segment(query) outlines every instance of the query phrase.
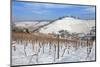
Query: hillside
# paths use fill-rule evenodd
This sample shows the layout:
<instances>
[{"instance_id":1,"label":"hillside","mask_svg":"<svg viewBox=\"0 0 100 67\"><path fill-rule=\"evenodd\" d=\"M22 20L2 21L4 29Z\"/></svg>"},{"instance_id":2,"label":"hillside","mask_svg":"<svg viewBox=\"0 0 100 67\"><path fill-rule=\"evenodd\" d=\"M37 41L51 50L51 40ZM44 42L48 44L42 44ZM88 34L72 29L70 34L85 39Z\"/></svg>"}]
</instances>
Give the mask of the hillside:
<instances>
[{"instance_id":1,"label":"hillside","mask_svg":"<svg viewBox=\"0 0 100 67\"><path fill-rule=\"evenodd\" d=\"M82 20L69 17L66 17L55 21L48 25L43 27L44 28L42 28L38 30L42 33L49 33L58 32L60 30L68 30L70 32L85 33L88 33L90 29L90 27L95 26L95 20Z\"/></svg>"}]
</instances>

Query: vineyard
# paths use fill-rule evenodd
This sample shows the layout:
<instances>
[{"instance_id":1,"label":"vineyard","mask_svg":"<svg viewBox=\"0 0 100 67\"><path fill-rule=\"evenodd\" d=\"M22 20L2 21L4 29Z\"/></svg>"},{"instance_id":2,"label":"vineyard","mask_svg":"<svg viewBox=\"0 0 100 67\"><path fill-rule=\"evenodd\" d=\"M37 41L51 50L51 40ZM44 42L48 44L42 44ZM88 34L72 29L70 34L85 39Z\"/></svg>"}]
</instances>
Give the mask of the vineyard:
<instances>
[{"instance_id":1,"label":"vineyard","mask_svg":"<svg viewBox=\"0 0 100 67\"><path fill-rule=\"evenodd\" d=\"M38 64L53 63L68 62L85 61L90 61L95 60L95 40L89 39L83 39L83 40L78 37L72 37L72 35L69 39L68 37L64 38L59 35L54 36L49 34L45 34L36 32L31 33L19 32L12 32L12 63L13 61L12 65L21 65L34 64Z\"/></svg>"}]
</instances>

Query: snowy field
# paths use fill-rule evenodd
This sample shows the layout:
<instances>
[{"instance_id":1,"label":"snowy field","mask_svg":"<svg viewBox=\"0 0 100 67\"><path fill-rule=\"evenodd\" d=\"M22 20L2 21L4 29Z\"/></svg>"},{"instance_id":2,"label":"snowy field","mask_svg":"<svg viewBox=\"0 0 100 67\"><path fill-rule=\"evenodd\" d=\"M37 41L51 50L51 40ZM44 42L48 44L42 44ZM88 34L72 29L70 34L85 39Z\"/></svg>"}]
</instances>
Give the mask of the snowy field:
<instances>
[{"instance_id":1,"label":"snowy field","mask_svg":"<svg viewBox=\"0 0 100 67\"><path fill-rule=\"evenodd\" d=\"M87 46L84 45L86 44L81 44L81 45L76 47L72 46L70 45L72 44L67 44L67 46L64 44L63 43L59 45L59 57L58 59L57 45L51 44L43 44L35 43L33 47L32 45L34 44L29 43L25 44L27 43L20 43L19 41L19 43L15 41L13 41L12 50L12 65L23 65L38 64L42 64L51 63L70 62L85 61L91 61L95 60L95 42L93 42L93 45L87 47Z\"/></svg>"},{"instance_id":2,"label":"snowy field","mask_svg":"<svg viewBox=\"0 0 100 67\"><path fill-rule=\"evenodd\" d=\"M86 43L84 44L78 43L78 45L77 47L75 43L60 43L59 46L59 51L58 49L58 45L54 43L50 44L52 43L41 43L38 41L38 42L34 43L26 42L25 41L21 42L13 41L12 48L12 65L22 65L39 64L54 63L71 62L87 61L91 61L95 60L95 40L92 44L91 43L88 47ZM32 29L38 29L39 32L44 34L38 34L39 36L37 36L37 32L35 35L36 36L36 40L34 35L32 39L32 37L31 34L29 35L28 36L31 36L31 37L27 37L27 36L26 34L24 37L24 35L21 37L15 36L17 35L13 36L20 41L21 38L23 39L23 40L28 38L29 40L35 39L36 41L37 37L39 38L37 39L40 40L45 39L46 35L59 32L61 30L67 30L70 34L72 31L72 33L76 32L77 33L85 33L85 34L89 33L91 29L89 28L94 27L95 27L95 20L82 20L68 17L64 17L66 18L59 19L51 23L49 22L37 22L31 23L33 22L27 23L29 22L16 23L15 26L19 28L19 27L23 27L28 28L32 27ZM41 36L44 36L43 39ZM46 24L48 25L45 25ZM44 27L41 27L42 26Z\"/></svg>"}]
</instances>

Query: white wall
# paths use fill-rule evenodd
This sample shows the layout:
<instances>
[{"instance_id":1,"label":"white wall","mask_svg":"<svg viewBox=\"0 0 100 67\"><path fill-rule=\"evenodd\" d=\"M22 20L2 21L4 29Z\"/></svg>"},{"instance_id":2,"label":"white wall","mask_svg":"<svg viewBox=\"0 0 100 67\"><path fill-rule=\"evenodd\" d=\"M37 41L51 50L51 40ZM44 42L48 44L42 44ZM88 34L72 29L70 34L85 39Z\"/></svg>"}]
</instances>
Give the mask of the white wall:
<instances>
[{"instance_id":1,"label":"white wall","mask_svg":"<svg viewBox=\"0 0 100 67\"><path fill-rule=\"evenodd\" d=\"M10 0L0 0L0 67L9 67L10 61ZM99 3L100 0L33 0L36 1L46 1L51 2L49 1L53 2L56 1L54 2L63 3L71 3L76 4L74 3L81 4L86 4L93 5L97 5L97 62L91 62L81 63L77 63L63 64L48 65L41 65L38 67L48 67L46 66L51 67L88 67L86 66L91 67L99 67L100 63L100 29L99 31L100 27L99 24L100 26L100 3L99 5L100 1ZM27 67L29 67L28 65ZM34 67L36 67L35 65Z\"/></svg>"},{"instance_id":2,"label":"white wall","mask_svg":"<svg viewBox=\"0 0 100 67\"><path fill-rule=\"evenodd\" d=\"M95 5L96 4L96 0L18 0L21 1L35 1L48 2L52 2L61 3L65 3L78 4L82 4Z\"/></svg>"}]
</instances>

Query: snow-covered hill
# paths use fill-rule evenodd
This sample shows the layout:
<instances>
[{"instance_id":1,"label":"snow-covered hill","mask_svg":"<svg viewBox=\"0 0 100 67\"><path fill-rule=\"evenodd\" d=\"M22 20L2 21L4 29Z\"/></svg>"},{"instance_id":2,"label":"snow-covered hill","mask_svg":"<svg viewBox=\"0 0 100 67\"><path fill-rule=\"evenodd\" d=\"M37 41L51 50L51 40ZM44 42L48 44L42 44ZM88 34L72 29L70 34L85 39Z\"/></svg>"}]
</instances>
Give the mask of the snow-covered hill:
<instances>
[{"instance_id":1,"label":"snow-covered hill","mask_svg":"<svg viewBox=\"0 0 100 67\"><path fill-rule=\"evenodd\" d=\"M31 22L27 22L23 21L25 22L17 22L13 23L13 28L17 28L22 30L26 28L27 28L30 32L35 31L39 28L40 28L44 25L50 23L45 21L41 22L38 22L40 21L34 22L35 21Z\"/></svg>"},{"instance_id":2,"label":"snow-covered hill","mask_svg":"<svg viewBox=\"0 0 100 67\"><path fill-rule=\"evenodd\" d=\"M39 30L39 31L43 33L47 33L58 32L60 30L68 30L70 32L85 33L88 33L90 29L90 27L95 26L95 20L82 20L70 17L64 17L66 18L59 19L50 24L46 26L45 26Z\"/></svg>"},{"instance_id":3,"label":"snow-covered hill","mask_svg":"<svg viewBox=\"0 0 100 67\"><path fill-rule=\"evenodd\" d=\"M14 23L16 27L25 27L26 28L31 27L35 27L43 25L49 23L47 22L40 22L36 21L38 22L18 22Z\"/></svg>"}]
</instances>

